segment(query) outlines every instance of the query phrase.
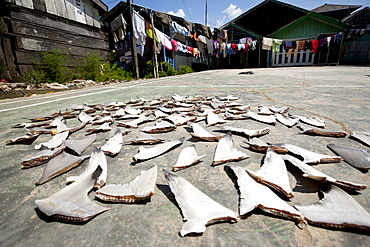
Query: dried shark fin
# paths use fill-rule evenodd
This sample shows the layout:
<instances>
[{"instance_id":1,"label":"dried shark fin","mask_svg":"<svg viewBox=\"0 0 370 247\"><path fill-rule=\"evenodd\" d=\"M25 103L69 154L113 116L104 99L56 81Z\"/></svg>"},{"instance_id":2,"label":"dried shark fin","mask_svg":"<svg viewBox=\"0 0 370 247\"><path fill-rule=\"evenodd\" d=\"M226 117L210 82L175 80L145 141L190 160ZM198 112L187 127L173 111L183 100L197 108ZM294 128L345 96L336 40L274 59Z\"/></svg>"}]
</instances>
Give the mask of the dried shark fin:
<instances>
[{"instance_id":1,"label":"dried shark fin","mask_svg":"<svg viewBox=\"0 0 370 247\"><path fill-rule=\"evenodd\" d=\"M246 108L247 115L253 119L257 121L269 124L271 124L275 125L276 123L276 117L273 115L260 115L251 111L247 109Z\"/></svg>"},{"instance_id":2,"label":"dried shark fin","mask_svg":"<svg viewBox=\"0 0 370 247\"><path fill-rule=\"evenodd\" d=\"M128 184L120 185L106 185L96 192L96 197L100 199L105 201L118 202L131 203L135 203L139 201L147 199L154 195L154 190L156 182L157 176L157 166L154 166L146 171L141 171L141 174L134 179L133 181Z\"/></svg>"},{"instance_id":3,"label":"dried shark fin","mask_svg":"<svg viewBox=\"0 0 370 247\"><path fill-rule=\"evenodd\" d=\"M232 138L231 132L230 131L222 137L219 141L214 154L212 165L217 165L230 161L238 161L244 159L251 157L250 156L242 152L237 150L234 146L234 144Z\"/></svg>"},{"instance_id":4,"label":"dried shark fin","mask_svg":"<svg viewBox=\"0 0 370 247\"><path fill-rule=\"evenodd\" d=\"M275 116L278 121L284 125L288 127L291 127L295 125L299 122L299 118L294 117L290 116L288 116L288 117L284 115L279 113L275 113Z\"/></svg>"},{"instance_id":5,"label":"dried shark fin","mask_svg":"<svg viewBox=\"0 0 370 247\"><path fill-rule=\"evenodd\" d=\"M90 157L89 164L83 173L82 173L78 176L72 176L67 178L67 182L70 183L70 182L74 182L90 173L95 170L98 166L100 166L102 170L99 176L98 176L94 185L94 188L99 189L105 184L107 177L107 162L105 154L99 149L95 147Z\"/></svg>"},{"instance_id":6,"label":"dried shark fin","mask_svg":"<svg viewBox=\"0 0 370 247\"><path fill-rule=\"evenodd\" d=\"M273 146L277 146L285 148L290 151L289 152L302 157L303 158L303 162L307 163L311 163L315 164L320 163L324 163L339 162L343 160L343 158L339 156L333 156L321 154L307 150L291 144L273 144Z\"/></svg>"},{"instance_id":7,"label":"dried shark fin","mask_svg":"<svg viewBox=\"0 0 370 247\"><path fill-rule=\"evenodd\" d=\"M55 218L62 221L75 222L84 222L101 213L109 209L97 204L90 200L87 195L92 188L97 179L100 175L102 171L101 167L99 165L94 172L87 174L74 183L62 189L56 193L45 199L35 201L40 211L41 211L48 216Z\"/></svg>"},{"instance_id":8,"label":"dried shark fin","mask_svg":"<svg viewBox=\"0 0 370 247\"><path fill-rule=\"evenodd\" d=\"M60 146L63 142L63 141L67 139L69 135L69 132L68 131L64 132L58 133L51 138L48 142L45 142L35 145L35 149L39 149L43 146L44 146L50 149L56 148Z\"/></svg>"},{"instance_id":9,"label":"dried shark fin","mask_svg":"<svg viewBox=\"0 0 370 247\"><path fill-rule=\"evenodd\" d=\"M325 126L325 121L317 117L316 116L311 118L312 117L296 116L301 122L318 127L323 128L325 128L326 124Z\"/></svg>"},{"instance_id":10,"label":"dried shark fin","mask_svg":"<svg viewBox=\"0 0 370 247\"><path fill-rule=\"evenodd\" d=\"M171 131L176 129L176 127L175 125L170 123L166 121L156 121L154 126L148 127L150 126L145 127L141 130L142 132L151 133L163 133Z\"/></svg>"},{"instance_id":11,"label":"dried shark fin","mask_svg":"<svg viewBox=\"0 0 370 247\"><path fill-rule=\"evenodd\" d=\"M264 135L270 132L270 128L268 127L260 129L254 130L244 129L227 126L221 126L219 127L223 130L227 130L230 131L234 133L242 134L248 137L252 137Z\"/></svg>"},{"instance_id":12,"label":"dried shark fin","mask_svg":"<svg viewBox=\"0 0 370 247\"><path fill-rule=\"evenodd\" d=\"M356 132L354 131L350 136L350 137L355 139L368 146L370 146L370 132Z\"/></svg>"},{"instance_id":13,"label":"dried shark fin","mask_svg":"<svg viewBox=\"0 0 370 247\"><path fill-rule=\"evenodd\" d=\"M207 127L215 125L221 123L221 124L226 122L226 121L219 118L217 114L216 115L213 111L209 111L207 115L206 121L207 123Z\"/></svg>"},{"instance_id":14,"label":"dried shark fin","mask_svg":"<svg viewBox=\"0 0 370 247\"><path fill-rule=\"evenodd\" d=\"M227 221L231 222L235 222L239 219L237 213L221 205L206 195L182 177L173 174L163 170L166 179L172 192L175 196L177 202L181 210L185 222L180 231L180 235L183 237L188 234L194 233L199 234L203 233L208 225L219 222L223 222Z\"/></svg>"},{"instance_id":15,"label":"dried shark fin","mask_svg":"<svg viewBox=\"0 0 370 247\"><path fill-rule=\"evenodd\" d=\"M66 147L63 145L58 148L56 148L53 150L51 150L44 146L41 147L39 152L36 155L29 158L23 161L22 162L21 164L22 168L28 168L36 166L43 164L47 162L54 157L55 157L63 152Z\"/></svg>"},{"instance_id":16,"label":"dried shark fin","mask_svg":"<svg viewBox=\"0 0 370 247\"><path fill-rule=\"evenodd\" d=\"M87 127L86 132L90 133L94 133L103 132L109 131L113 128L110 127L110 123L108 122L103 123L101 126L100 126L97 128L88 128Z\"/></svg>"},{"instance_id":17,"label":"dried shark fin","mask_svg":"<svg viewBox=\"0 0 370 247\"><path fill-rule=\"evenodd\" d=\"M135 140L133 141L128 142L128 144L155 144L161 142L162 142L165 140L156 138L149 134L143 132L139 132L139 133Z\"/></svg>"},{"instance_id":18,"label":"dried shark fin","mask_svg":"<svg viewBox=\"0 0 370 247\"><path fill-rule=\"evenodd\" d=\"M246 169L249 175L255 179L259 183L266 185L279 193L290 199L294 197L291 186L290 186L288 174L285 163L282 157L281 157L275 152L270 148L267 151L262 167L256 172Z\"/></svg>"},{"instance_id":19,"label":"dried shark fin","mask_svg":"<svg viewBox=\"0 0 370 247\"><path fill-rule=\"evenodd\" d=\"M90 116L86 113L82 111L81 111L78 116L78 118L80 121L81 122L93 122L96 118L97 117L92 117Z\"/></svg>"},{"instance_id":20,"label":"dried shark fin","mask_svg":"<svg viewBox=\"0 0 370 247\"><path fill-rule=\"evenodd\" d=\"M74 140L71 139L67 140L64 141L64 146L65 144L67 151L76 155L81 155L91 144L95 142L96 138L96 134L92 134L82 139L78 139Z\"/></svg>"},{"instance_id":21,"label":"dried shark fin","mask_svg":"<svg viewBox=\"0 0 370 247\"><path fill-rule=\"evenodd\" d=\"M31 144L36 140L39 135L39 133L32 134L28 133L27 134L22 136L5 141L6 145L23 144Z\"/></svg>"},{"instance_id":22,"label":"dried shark fin","mask_svg":"<svg viewBox=\"0 0 370 247\"><path fill-rule=\"evenodd\" d=\"M345 162L356 168L367 172L370 168L370 152L367 150L359 148L353 147L334 145L336 144L328 144L327 147L333 151L335 153L343 158Z\"/></svg>"},{"instance_id":23,"label":"dried shark fin","mask_svg":"<svg viewBox=\"0 0 370 247\"><path fill-rule=\"evenodd\" d=\"M329 137L342 138L346 136L346 133L343 132L327 131L320 130L306 127L301 125L300 125L296 127L299 127L302 131L301 130L300 134L303 134L315 136L320 136Z\"/></svg>"},{"instance_id":24,"label":"dried shark fin","mask_svg":"<svg viewBox=\"0 0 370 247\"><path fill-rule=\"evenodd\" d=\"M270 148L275 152L280 154L284 153L288 153L289 151L285 148L277 146L270 145L265 142L259 138L255 138L257 137L249 139L246 139L248 140L243 142L246 143L249 145L249 149L254 151L259 152L266 153L269 148Z\"/></svg>"},{"instance_id":25,"label":"dried shark fin","mask_svg":"<svg viewBox=\"0 0 370 247\"><path fill-rule=\"evenodd\" d=\"M119 121L116 122L117 124L118 125L130 128L137 128L139 124L141 124L149 121L153 121L156 120L151 118L145 117L140 117L137 119L133 120L129 122L125 122Z\"/></svg>"},{"instance_id":26,"label":"dried shark fin","mask_svg":"<svg viewBox=\"0 0 370 247\"><path fill-rule=\"evenodd\" d=\"M330 190L326 192L323 192L324 196L320 201L310 205L294 205L295 208L304 213L306 219L310 224L322 227L326 227L356 230L362 230L368 232L370 231L370 214L351 196L336 186L331 186Z\"/></svg>"},{"instance_id":27,"label":"dried shark fin","mask_svg":"<svg viewBox=\"0 0 370 247\"><path fill-rule=\"evenodd\" d=\"M74 156L64 152L63 153L50 160L46 165L42 175L38 182L36 182L36 185L40 185L51 180L52 179L76 167L81 164L84 160L88 158L90 156Z\"/></svg>"},{"instance_id":28,"label":"dried shark fin","mask_svg":"<svg viewBox=\"0 0 370 247\"><path fill-rule=\"evenodd\" d=\"M237 177L237 184L238 182L240 196L239 213L241 216L245 215L249 213L254 209L259 208L264 211L271 214L281 217L286 218L297 221L300 223L306 223L303 214L294 208L289 205L266 186L256 182L253 178L249 176L247 172L239 166L235 164L229 164L228 166L232 169Z\"/></svg>"},{"instance_id":29,"label":"dried shark fin","mask_svg":"<svg viewBox=\"0 0 370 247\"><path fill-rule=\"evenodd\" d=\"M150 159L158 156L170 150L171 149L180 145L184 142L185 138L184 137L177 140L171 141L156 145L156 146L149 148L140 147L138 152L133 158L134 162L138 162Z\"/></svg>"},{"instance_id":30,"label":"dried shark fin","mask_svg":"<svg viewBox=\"0 0 370 247\"><path fill-rule=\"evenodd\" d=\"M262 115L272 115L275 113L273 112L269 109L269 107L263 105L259 105L258 108L257 114Z\"/></svg>"},{"instance_id":31,"label":"dried shark fin","mask_svg":"<svg viewBox=\"0 0 370 247\"><path fill-rule=\"evenodd\" d=\"M367 187L366 185L353 183L348 181L338 180L327 175L319 171L296 158L289 155L282 155L281 157L286 161L287 161L296 167L300 169L303 173L302 177L307 177L320 182L328 182L332 184L347 190L356 190L354 191L366 189Z\"/></svg>"},{"instance_id":32,"label":"dried shark fin","mask_svg":"<svg viewBox=\"0 0 370 247\"><path fill-rule=\"evenodd\" d=\"M172 171L177 171L183 169L184 169L193 165L200 161L200 160L206 156L206 154L200 156L198 155L194 144L190 145L192 146L186 147L181 151L181 152L177 160L176 164L172 167Z\"/></svg>"},{"instance_id":33,"label":"dried shark fin","mask_svg":"<svg viewBox=\"0 0 370 247\"><path fill-rule=\"evenodd\" d=\"M175 125L175 126L179 126L183 125L187 123L188 119L180 115L171 115L163 119L169 121Z\"/></svg>"},{"instance_id":34,"label":"dried shark fin","mask_svg":"<svg viewBox=\"0 0 370 247\"><path fill-rule=\"evenodd\" d=\"M193 129L193 133L190 133L190 135L197 138L208 141L218 141L221 137L222 136L217 136L212 134L207 131L200 125L196 123L192 123L188 122L189 126Z\"/></svg>"},{"instance_id":35,"label":"dried shark fin","mask_svg":"<svg viewBox=\"0 0 370 247\"><path fill-rule=\"evenodd\" d=\"M115 128L115 132L114 136L109 139L101 148L101 152L102 150L105 154L112 155L112 156L118 154L121 150L123 143L123 139L122 134L120 129Z\"/></svg>"}]
</instances>

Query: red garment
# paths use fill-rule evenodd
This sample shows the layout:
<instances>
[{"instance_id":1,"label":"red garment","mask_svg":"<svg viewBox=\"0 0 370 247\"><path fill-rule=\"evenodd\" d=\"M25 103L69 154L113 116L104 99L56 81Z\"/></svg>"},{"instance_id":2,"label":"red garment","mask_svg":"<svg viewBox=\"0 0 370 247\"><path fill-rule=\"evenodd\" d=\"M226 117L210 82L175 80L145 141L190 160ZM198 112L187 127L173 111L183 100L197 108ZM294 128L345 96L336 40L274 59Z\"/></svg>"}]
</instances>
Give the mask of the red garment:
<instances>
[{"instance_id":1,"label":"red garment","mask_svg":"<svg viewBox=\"0 0 370 247\"><path fill-rule=\"evenodd\" d=\"M235 43L231 43L231 47L233 50L237 50L237 45Z\"/></svg>"},{"instance_id":2,"label":"red garment","mask_svg":"<svg viewBox=\"0 0 370 247\"><path fill-rule=\"evenodd\" d=\"M243 44L245 45L244 51L248 51L249 47L249 44L247 43Z\"/></svg>"},{"instance_id":3,"label":"red garment","mask_svg":"<svg viewBox=\"0 0 370 247\"><path fill-rule=\"evenodd\" d=\"M314 53L316 53L318 50L318 40L312 40L311 42L311 46L310 51Z\"/></svg>"},{"instance_id":4,"label":"red garment","mask_svg":"<svg viewBox=\"0 0 370 247\"><path fill-rule=\"evenodd\" d=\"M176 40L172 39L171 42L172 46L174 51L177 52L178 48L178 45Z\"/></svg>"}]
</instances>

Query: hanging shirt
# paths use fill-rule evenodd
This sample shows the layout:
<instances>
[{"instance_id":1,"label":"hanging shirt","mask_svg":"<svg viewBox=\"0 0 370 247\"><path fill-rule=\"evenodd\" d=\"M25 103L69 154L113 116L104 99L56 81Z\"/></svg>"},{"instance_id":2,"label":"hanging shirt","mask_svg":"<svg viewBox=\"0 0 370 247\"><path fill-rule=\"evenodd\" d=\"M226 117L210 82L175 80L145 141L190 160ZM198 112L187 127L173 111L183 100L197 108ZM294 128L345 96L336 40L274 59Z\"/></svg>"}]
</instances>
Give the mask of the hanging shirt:
<instances>
[{"instance_id":1,"label":"hanging shirt","mask_svg":"<svg viewBox=\"0 0 370 247\"><path fill-rule=\"evenodd\" d=\"M140 47L141 48L137 49L137 53L140 53L142 56L144 52L144 47L146 42L146 38L145 21L134 9L132 13L133 28L133 32L134 36L136 39L136 45L139 45Z\"/></svg>"},{"instance_id":2,"label":"hanging shirt","mask_svg":"<svg viewBox=\"0 0 370 247\"><path fill-rule=\"evenodd\" d=\"M180 25L173 21L171 22L170 31L172 33L178 33L182 34L187 37L188 37L190 33L188 29Z\"/></svg>"},{"instance_id":3,"label":"hanging shirt","mask_svg":"<svg viewBox=\"0 0 370 247\"><path fill-rule=\"evenodd\" d=\"M311 43L311 47L310 51L314 53L316 53L318 50L318 40L312 40Z\"/></svg>"},{"instance_id":4,"label":"hanging shirt","mask_svg":"<svg viewBox=\"0 0 370 247\"><path fill-rule=\"evenodd\" d=\"M277 39L273 39L272 51L275 52L279 52L280 50L280 46L283 42L283 40Z\"/></svg>"},{"instance_id":5,"label":"hanging shirt","mask_svg":"<svg viewBox=\"0 0 370 247\"><path fill-rule=\"evenodd\" d=\"M271 50L271 48L273 44L273 40L270 38L263 37L263 42L262 49L267 50Z\"/></svg>"}]
</instances>

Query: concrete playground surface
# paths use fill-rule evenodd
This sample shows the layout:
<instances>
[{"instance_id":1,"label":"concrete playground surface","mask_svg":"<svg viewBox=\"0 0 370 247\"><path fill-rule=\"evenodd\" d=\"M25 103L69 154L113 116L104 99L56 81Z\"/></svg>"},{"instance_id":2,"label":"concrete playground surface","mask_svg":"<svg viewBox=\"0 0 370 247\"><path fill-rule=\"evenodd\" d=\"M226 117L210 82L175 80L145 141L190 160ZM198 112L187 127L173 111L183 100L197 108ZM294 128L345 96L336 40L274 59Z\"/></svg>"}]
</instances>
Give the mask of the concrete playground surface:
<instances>
[{"instance_id":1,"label":"concrete playground surface","mask_svg":"<svg viewBox=\"0 0 370 247\"><path fill-rule=\"evenodd\" d=\"M368 233L310 226L301 229L292 221L256 210L236 223L211 224L201 236L178 236L183 223L183 218L162 172L162 168L170 171L182 149L195 143L199 155L208 154L200 163L189 168L176 172L218 203L234 211L238 211L239 195L236 187L223 165L211 166L217 142L207 142L192 139L185 126L179 126L175 131L155 135L166 140L174 140L185 136L185 142L180 146L158 157L138 163L133 163L132 158L138 151L138 146L124 144L120 153L114 157L107 156L108 168L107 184L123 184L131 182L141 172L157 164L158 172L155 193L150 200L138 204L105 203L96 199L94 190L89 195L91 200L110 209L84 224L63 223L47 219L37 213L35 200L48 197L66 186L65 179L70 176L82 173L88 164L88 160L72 170L40 186L35 186L43 171L44 165L21 170L21 161L36 154L34 145L50 140L51 135L41 135L30 145L5 145L5 141L25 134L25 130L10 127L16 123L29 122L28 118L44 116L82 104L109 103L115 101L127 102L132 98L140 97L150 100L158 97L169 98L174 94L194 96L239 96L238 102L251 105L251 110L257 112L257 105L274 106L288 106L292 114L310 117L316 116L326 121L326 130L347 132L346 138L336 138L300 135L297 127L288 128L282 124L270 125L252 120L229 120L221 125L250 129L270 128L270 133L260 138L267 143L289 143L316 152L329 155L334 155L326 146L331 143L370 150L367 146L347 137L353 131L369 131L370 99L370 67L338 66L334 67L306 67L253 69L254 74L238 74L252 69L236 70L216 70L164 78L143 80L55 93L26 98L0 100L0 155L1 215L0 246L354 246L369 246L370 240ZM290 183L295 196L287 204L311 204L321 199L319 184L303 177L299 170L288 166ZM370 186L369 173L364 173L343 162L314 165L315 168L334 178ZM233 135L234 146L252 157L236 162L241 167L257 171L265 154L254 152L246 148L245 137ZM370 188L350 195L370 213ZM103 146L108 133L98 133L97 140L83 154L91 154L92 148ZM144 126L152 126L154 122L147 122L123 137L124 142L133 140ZM212 133L219 133L221 124L209 127L202 121L200 125ZM86 133L84 129L71 134L70 139L82 138ZM67 124L70 128L79 124L78 119L68 119Z\"/></svg>"}]
</instances>

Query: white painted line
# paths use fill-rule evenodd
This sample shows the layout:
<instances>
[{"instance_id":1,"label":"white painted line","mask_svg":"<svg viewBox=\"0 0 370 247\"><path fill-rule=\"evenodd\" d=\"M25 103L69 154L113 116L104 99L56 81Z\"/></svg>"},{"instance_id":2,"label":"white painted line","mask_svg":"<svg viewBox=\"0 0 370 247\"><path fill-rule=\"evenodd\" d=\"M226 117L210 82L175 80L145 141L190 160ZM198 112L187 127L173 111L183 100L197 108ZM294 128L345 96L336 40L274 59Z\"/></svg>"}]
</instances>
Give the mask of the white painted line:
<instances>
[{"instance_id":1,"label":"white painted line","mask_svg":"<svg viewBox=\"0 0 370 247\"><path fill-rule=\"evenodd\" d=\"M61 101L63 100L76 98L93 95L98 94L105 93L118 90L124 89L137 87L143 84L150 84L166 78L158 78L160 79L156 79L144 82L139 83L135 83L134 85L122 87L118 87L108 90L96 92L85 94L81 94L73 96L61 98L53 100L45 101L37 103L12 108L0 110L0 112L4 112L21 109L39 105L46 104L53 102Z\"/></svg>"}]
</instances>

